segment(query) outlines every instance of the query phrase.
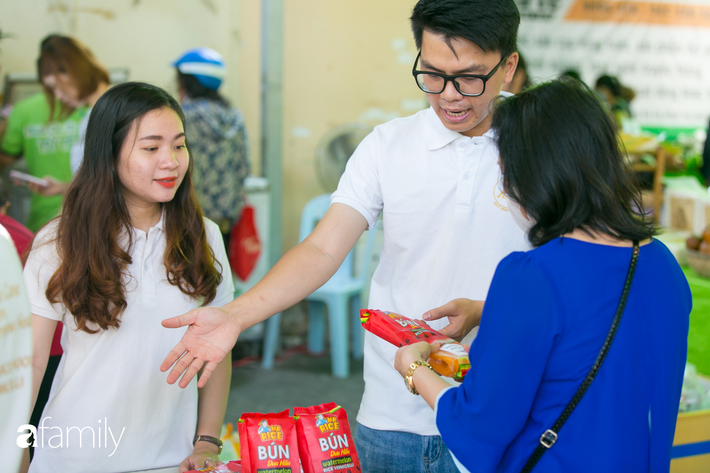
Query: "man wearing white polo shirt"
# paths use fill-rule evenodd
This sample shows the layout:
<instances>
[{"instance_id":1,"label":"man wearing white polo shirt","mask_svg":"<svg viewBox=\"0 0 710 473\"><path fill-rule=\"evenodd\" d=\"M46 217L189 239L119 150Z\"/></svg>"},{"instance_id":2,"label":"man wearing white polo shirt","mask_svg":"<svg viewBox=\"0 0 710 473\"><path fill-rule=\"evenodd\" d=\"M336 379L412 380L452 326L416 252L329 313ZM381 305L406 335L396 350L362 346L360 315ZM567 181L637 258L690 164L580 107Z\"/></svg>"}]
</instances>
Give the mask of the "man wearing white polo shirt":
<instances>
[{"instance_id":1,"label":"man wearing white polo shirt","mask_svg":"<svg viewBox=\"0 0 710 473\"><path fill-rule=\"evenodd\" d=\"M529 248L525 238L507 211L494 131L490 129L492 104L500 97L502 85L511 81L517 65L516 41L519 16L514 0L419 0L412 13L411 23L419 53L412 72L419 88L424 91L431 107L414 115L378 126L360 145L350 159L328 211L310 236L286 254L255 288L221 309L200 309L163 323L171 327L192 324L182 341L163 363L164 370L186 351L167 380L173 383L186 368L187 372L179 384L185 385L206 360L207 372L230 350L241 331L292 305L326 282L334 273L365 229L372 228L382 214L384 229L384 246L372 282L368 306L428 320L432 327L459 340L478 325L484 300L497 263L510 252ZM453 472L458 471L436 429L434 413L422 399L409 393L393 367L396 348L367 332L365 346L365 391L358 417L356 437L357 450L364 472Z\"/></svg>"}]
</instances>

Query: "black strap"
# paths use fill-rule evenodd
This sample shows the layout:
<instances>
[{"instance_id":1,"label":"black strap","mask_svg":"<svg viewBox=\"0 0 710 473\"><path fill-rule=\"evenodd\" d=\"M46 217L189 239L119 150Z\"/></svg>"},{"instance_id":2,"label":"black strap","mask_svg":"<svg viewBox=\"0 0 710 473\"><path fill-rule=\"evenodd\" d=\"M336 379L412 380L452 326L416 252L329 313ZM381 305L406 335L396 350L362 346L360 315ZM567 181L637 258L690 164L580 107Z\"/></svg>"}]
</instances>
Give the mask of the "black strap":
<instances>
[{"instance_id":1,"label":"black strap","mask_svg":"<svg viewBox=\"0 0 710 473\"><path fill-rule=\"evenodd\" d=\"M600 352L585 379L552 427L543 433L540 439L540 443L536 448L522 469L520 473L530 473L545 452L554 445L558 437L558 433L584 395L594 379L604 360L614 338L622 316L625 307L639 255L639 241L633 241L633 252L621 298L614 318L608 334Z\"/></svg>"}]
</instances>

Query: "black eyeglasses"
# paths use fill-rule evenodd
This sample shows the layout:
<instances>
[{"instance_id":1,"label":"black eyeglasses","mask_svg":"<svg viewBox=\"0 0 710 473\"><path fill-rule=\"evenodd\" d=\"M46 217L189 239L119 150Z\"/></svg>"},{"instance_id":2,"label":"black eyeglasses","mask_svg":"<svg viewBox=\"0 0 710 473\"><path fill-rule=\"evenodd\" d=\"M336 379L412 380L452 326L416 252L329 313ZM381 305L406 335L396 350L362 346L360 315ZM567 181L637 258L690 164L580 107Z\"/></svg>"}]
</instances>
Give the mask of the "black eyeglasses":
<instances>
[{"instance_id":1,"label":"black eyeglasses","mask_svg":"<svg viewBox=\"0 0 710 473\"><path fill-rule=\"evenodd\" d=\"M464 96L474 97L482 95L485 91L486 82L491 78L508 57L503 57L499 63L486 75L463 74L449 75L433 72L428 72L415 70L420 58L421 52L419 52L412 69L412 73L419 88L426 93L435 94L441 94L445 89L448 81L452 81L457 91Z\"/></svg>"}]
</instances>

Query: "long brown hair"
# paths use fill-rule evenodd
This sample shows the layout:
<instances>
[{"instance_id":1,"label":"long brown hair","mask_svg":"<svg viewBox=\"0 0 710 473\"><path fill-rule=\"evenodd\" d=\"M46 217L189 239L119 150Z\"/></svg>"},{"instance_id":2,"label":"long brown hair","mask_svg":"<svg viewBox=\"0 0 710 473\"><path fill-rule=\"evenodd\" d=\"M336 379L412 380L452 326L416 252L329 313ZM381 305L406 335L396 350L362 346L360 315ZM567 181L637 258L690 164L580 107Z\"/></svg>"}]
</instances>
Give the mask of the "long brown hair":
<instances>
[{"instance_id":1,"label":"long brown hair","mask_svg":"<svg viewBox=\"0 0 710 473\"><path fill-rule=\"evenodd\" d=\"M81 100L92 94L102 82L106 84L110 83L109 74L103 65L98 61L89 48L74 38L58 35L51 35L43 40L37 62L38 73L50 106L50 120L55 118L55 110L56 98L52 89L44 85L44 78L49 74L65 73L69 75L76 86ZM62 103L60 111L57 118L63 118L69 115L73 109Z\"/></svg>"},{"instance_id":2,"label":"long brown hair","mask_svg":"<svg viewBox=\"0 0 710 473\"><path fill-rule=\"evenodd\" d=\"M86 324L90 322L104 330L119 327L121 315L126 308L125 285L130 278L126 268L132 261L127 249L132 245L130 216L124 198L117 171L117 162L123 145L134 123L151 110L169 108L177 113L184 125L184 116L176 100L162 89L145 83L129 82L110 88L97 102L91 113L87 129L84 160L68 191L57 227L56 244L61 263L47 285L46 298L53 303L62 303L73 316L79 329L89 333L99 332ZM167 242L164 257L167 280L182 292L194 298L204 298L203 305L214 300L217 287L222 280L221 270L215 268L216 258L207 241L202 213L196 198L191 178L193 165L190 159L187 172L172 201L162 204ZM122 243L122 238L127 238L128 246Z\"/></svg>"}]
</instances>

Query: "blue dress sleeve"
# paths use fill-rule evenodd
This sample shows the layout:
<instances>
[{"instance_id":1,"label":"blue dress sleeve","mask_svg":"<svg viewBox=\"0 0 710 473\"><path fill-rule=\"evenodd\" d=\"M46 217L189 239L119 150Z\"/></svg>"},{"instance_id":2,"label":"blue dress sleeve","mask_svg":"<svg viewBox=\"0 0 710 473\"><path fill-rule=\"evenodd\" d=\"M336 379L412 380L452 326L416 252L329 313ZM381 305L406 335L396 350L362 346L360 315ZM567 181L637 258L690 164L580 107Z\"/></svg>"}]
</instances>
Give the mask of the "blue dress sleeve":
<instances>
[{"instance_id":1,"label":"blue dress sleeve","mask_svg":"<svg viewBox=\"0 0 710 473\"><path fill-rule=\"evenodd\" d=\"M550 277L534 258L525 253L513 253L501 261L494 275L484 309L478 335L471 347L470 354L471 368L460 388L447 390L440 399L437 407L436 422L442 438L456 458L470 471L481 472L495 471L507 448L524 428L532 407L557 335L561 333L556 296Z\"/></svg>"}]
</instances>

